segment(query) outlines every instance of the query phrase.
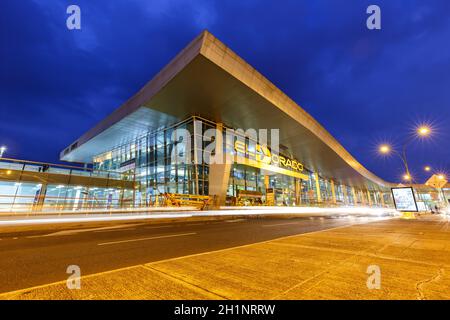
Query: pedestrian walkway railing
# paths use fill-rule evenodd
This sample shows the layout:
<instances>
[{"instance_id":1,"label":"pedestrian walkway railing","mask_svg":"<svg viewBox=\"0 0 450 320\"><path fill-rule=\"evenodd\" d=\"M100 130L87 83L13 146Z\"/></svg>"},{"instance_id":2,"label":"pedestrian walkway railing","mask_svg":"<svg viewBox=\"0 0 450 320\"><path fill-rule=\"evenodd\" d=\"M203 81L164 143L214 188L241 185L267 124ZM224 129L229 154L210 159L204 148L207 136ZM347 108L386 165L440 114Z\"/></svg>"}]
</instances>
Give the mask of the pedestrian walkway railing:
<instances>
[{"instance_id":1,"label":"pedestrian walkway railing","mask_svg":"<svg viewBox=\"0 0 450 320\"><path fill-rule=\"evenodd\" d=\"M61 164L55 164L43 162L39 162L6 158L0 158L0 170L12 170L24 172L49 173L78 176L102 178L120 180L134 180L134 174L111 171L96 170L92 168L88 167L77 166Z\"/></svg>"},{"instance_id":2,"label":"pedestrian walkway railing","mask_svg":"<svg viewBox=\"0 0 450 320\"><path fill-rule=\"evenodd\" d=\"M57 210L79 211L80 210L120 208L134 207L135 201L136 185L134 172L128 173L96 170L87 166L79 166L3 158L0 158L0 212L50 211Z\"/></svg>"}]
</instances>

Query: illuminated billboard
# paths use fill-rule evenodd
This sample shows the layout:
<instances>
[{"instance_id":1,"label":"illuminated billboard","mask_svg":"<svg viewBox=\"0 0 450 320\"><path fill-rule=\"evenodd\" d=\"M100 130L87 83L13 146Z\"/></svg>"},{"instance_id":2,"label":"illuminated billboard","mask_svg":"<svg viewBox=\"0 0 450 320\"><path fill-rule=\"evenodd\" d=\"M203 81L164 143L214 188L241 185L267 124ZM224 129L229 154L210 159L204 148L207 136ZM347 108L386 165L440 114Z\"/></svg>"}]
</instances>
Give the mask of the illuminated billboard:
<instances>
[{"instance_id":1,"label":"illuminated billboard","mask_svg":"<svg viewBox=\"0 0 450 320\"><path fill-rule=\"evenodd\" d=\"M418 210L417 204L415 198L413 190L411 187L400 187L398 188L391 188L391 190L393 197L395 206L398 211L413 211L417 212Z\"/></svg>"}]
</instances>

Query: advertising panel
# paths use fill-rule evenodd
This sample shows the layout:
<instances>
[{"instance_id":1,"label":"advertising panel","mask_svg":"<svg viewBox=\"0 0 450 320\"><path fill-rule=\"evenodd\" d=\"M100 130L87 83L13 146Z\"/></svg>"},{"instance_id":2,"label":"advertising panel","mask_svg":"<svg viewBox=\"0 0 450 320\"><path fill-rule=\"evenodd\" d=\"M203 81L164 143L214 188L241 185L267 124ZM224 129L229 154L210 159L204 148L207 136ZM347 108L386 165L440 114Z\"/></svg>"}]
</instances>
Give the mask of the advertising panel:
<instances>
[{"instance_id":1,"label":"advertising panel","mask_svg":"<svg viewBox=\"0 0 450 320\"><path fill-rule=\"evenodd\" d=\"M418 210L417 204L415 198L413 190L411 187L400 187L398 188L391 188L391 190L393 197L395 206L398 211L412 211L417 212Z\"/></svg>"}]
</instances>

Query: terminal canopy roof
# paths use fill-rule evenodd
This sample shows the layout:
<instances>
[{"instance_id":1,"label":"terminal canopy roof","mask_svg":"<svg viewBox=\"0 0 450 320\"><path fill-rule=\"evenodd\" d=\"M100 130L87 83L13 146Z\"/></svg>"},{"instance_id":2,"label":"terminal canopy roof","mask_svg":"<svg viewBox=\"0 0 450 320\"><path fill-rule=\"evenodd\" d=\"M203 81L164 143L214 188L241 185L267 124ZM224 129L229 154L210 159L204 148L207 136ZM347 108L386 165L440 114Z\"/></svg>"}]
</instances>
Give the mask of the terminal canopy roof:
<instances>
[{"instance_id":1,"label":"terminal canopy roof","mask_svg":"<svg viewBox=\"0 0 450 320\"><path fill-rule=\"evenodd\" d=\"M280 129L280 143L291 151L293 156L304 164L309 169L317 171L320 175L349 185L376 189L391 187L391 184L376 176L365 168L329 133L311 116L273 84L216 38L205 30L185 48L165 67L137 93L102 121L61 152L61 159L66 161L83 162L91 162L94 156L127 142L148 132L170 125L194 115L218 122L234 128Z\"/></svg>"}]
</instances>

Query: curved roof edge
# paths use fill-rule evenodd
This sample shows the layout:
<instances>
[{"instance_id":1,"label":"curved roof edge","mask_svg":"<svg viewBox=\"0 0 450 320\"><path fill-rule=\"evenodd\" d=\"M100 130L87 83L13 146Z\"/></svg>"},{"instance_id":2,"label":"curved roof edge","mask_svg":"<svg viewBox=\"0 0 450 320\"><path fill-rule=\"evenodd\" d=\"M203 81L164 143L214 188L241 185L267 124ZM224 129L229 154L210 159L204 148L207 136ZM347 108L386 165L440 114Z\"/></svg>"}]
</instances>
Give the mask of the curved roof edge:
<instances>
[{"instance_id":1,"label":"curved roof edge","mask_svg":"<svg viewBox=\"0 0 450 320\"><path fill-rule=\"evenodd\" d=\"M326 144L354 169L368 179L383 186L389 187L395 184L385 181L368 170L351 155L322 125L307 112L279 89L265 77L210 33L205 30L202 34L204 38L203 44L200 53L207 58L266 99L276 106L314 134Z\"/></svg>"}]
</instances>

